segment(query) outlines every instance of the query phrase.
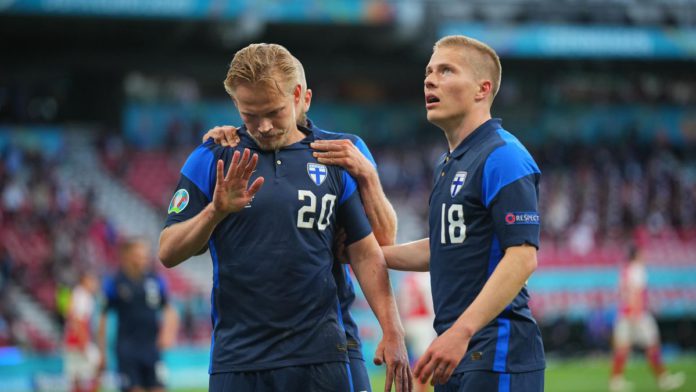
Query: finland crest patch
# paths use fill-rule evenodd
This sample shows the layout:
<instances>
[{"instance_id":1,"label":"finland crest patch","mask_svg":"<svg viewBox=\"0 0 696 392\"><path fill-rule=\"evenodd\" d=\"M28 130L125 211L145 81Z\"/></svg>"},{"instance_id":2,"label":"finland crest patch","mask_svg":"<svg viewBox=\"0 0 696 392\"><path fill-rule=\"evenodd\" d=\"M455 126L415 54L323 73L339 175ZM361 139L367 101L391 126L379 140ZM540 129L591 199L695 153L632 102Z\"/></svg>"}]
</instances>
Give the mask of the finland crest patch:
<instances>
[{"instance_id":1,"label":"finland crest patch","mask_svg":"<svg viewBox=\"0 0 696 392\"><path fill-rule=\"evenodd\" d=\"M327 168L324 164L314 163L309 162L311 163L307 163L307 171L310 178L317 186L321 185L325 180L327 176L328 172Z\"/></svg>"},{"instance_id":2,"label":"finland crest patch","mask_svg":"<svg viewBox=\"0 0 696 392\"><path fill-rule=\"evenodd\" d=\"M178 189L171 200L168 210L168 214L175 213L180 213L185 209L189 202L189 195L186 189Z\"/></svg>"},{"instance_id":3,"label":"finland crest patch","mask_svg":"<svg viewBox=\"0 0 696 392\"><path fill-rule=\"evenodd\" d=\"M451 184L451 197L454 198L459 192L462 188L467 176L468 172L466 171L458 171L455 175Z\"/></svg>"}]
</instances>

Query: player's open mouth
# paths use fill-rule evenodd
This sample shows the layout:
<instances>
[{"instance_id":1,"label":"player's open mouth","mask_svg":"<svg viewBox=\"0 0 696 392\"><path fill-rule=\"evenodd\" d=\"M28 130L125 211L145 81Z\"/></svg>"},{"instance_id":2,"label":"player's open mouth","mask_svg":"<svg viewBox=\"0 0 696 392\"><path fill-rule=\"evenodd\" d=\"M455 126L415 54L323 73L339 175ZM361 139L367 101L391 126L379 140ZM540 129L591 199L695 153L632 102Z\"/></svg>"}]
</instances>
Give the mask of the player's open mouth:
<instances>
[{"instance_id":1,"label":"player's open mouth","mask_svg":"<svg viewBox=\"0 0 696 392\"><path fill-rule=\"evenodd\" d=\"M425 98L426 104L426 109L429 109L437 105L440 101L440 99L436 96L432 94L426 94Z\"/></svg>"}]
</instances>

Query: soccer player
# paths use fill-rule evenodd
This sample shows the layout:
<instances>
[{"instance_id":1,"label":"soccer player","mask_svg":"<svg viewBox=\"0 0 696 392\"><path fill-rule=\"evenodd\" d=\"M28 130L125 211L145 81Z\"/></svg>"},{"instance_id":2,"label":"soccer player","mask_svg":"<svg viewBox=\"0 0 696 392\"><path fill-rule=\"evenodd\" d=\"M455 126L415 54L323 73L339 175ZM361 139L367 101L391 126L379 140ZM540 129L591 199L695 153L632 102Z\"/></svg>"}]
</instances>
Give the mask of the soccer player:
<instances>
[{"instance_id":1,"label":"soccer player","mask_svg":"<svg viewBox=\"0 0 696 392\"><path fill-rule=\"evenodd\" d=\"M168 293L163 279L151 270L151 261L150 246L146 240L137 238L122 241L119 249L120 269L114 277L106 281L104 289L106 301L99 324L99 341L102 358L106 358L107 313L111 310L116 312L118 323L116 342L116 353L119 379L121 390L125 392L156 391L163 391L163 366L161 362L161 350L168 348L172 343L172 334L162 332L175 330L177 319L176 312L168 302Z\"/></svg>"},{"instance_id":2,"label":"soccer player","mask_svg":"<svg viewBox=\"0 0 696 392\"><path fill-rule=\"evenodd\" d=\"M92 319L95 309L95 296L99 288L99 282L96 276L89 272L84 272L81 276L79 282L72 290L68 307L65 328L65 353L64 366L66 376L73 392L90 392L97 391L99 387L99 351L93 340L92 327Z\"/></svg>"},{"instance_id":3,"label":"soccer player","mask_svg":"<svg viewBox=\"0 0 696 392\"><path fill-rule=\"evenodd\" d=\"M539 239L538 186L540 171L529 153L514 136L502 128L501 120L491 118L490 108L500 85L501 71L500 61L494 50L479 41L463 36L447 36L437 42L425 71L424 90L427 119L444 131L450 149L437 163L429 210L429 238L383 249L390 267L403 270L430 271L435 315L434 327L438 335L415 366L413 375L423 382L430 380L436 391L543 391L545 360L540 332L528 306L527 280L536 268Z\"/></svg>"},{"instance_id":4,"label":"soccer player","mask_svg":"<svg viewBox=\"0 0 696 392\"><path fill-rule=\"evenodd\" d=\"M387 389L394 382L398 391L409 389L409 374L403 336L383 257L361 204L354 179L342 168L318 164L309 146L320 134L296 125L298 104L302 97L297 66L288 50L277 44L253 44L236 52L224 84L245 123L238 131L239 143L235 148L224 148L208 141L194 151L182 169L182 175L160 242L160 260L170 268L209 247L215 268L212 299L214 329L211 347L210 390L260 390L308 391L319 390L352 391L346 336L332 270L333 260L332 246L337 222L346 228L347 248L353 267L384 334L375 356L387 363Z\"/></svg>"},{"instance_id":5,"label":"soccer player","mask_svg":"<svg viewBox=\"0 0 696 392\"><path fill-rule=\"evenodd\" d=\"M620 303L618 316L614 326L614 354L612 372L609 385L610 391L615 392L632 390L632 384L625 380L623 376L624 367L633 345L643 348L648 361L657 380L658 386L661 390L667 391L677 389L685 383L685 375L681 373L670 374L663 364L661 356L659 331L655 319L649 312L647 300L647 274L643 258L638 248L630 247L628 254L628 263L621 269L619 285Z\"/></svg>"},{"instance_id":6,"label":"soccer player","mask_svg":"<svg viewBox=\"0 0 696 392\"><path fill-rule=\"evenodd\" d=\"M374 159L367 146L358 136L347 133L335 133L324 131L317 127L306 115L311 105L312 90L308 89L304 69L301 63L295 58L299 74L298 82L301 87L301 98L296 110L298 126L305 127L327 139L316 140L310 146L314 148L324 149L324 153L314 153L320 163L340 165L357 181L359 191L367 216L379 245L383 246L394 244L396 235L396 214L391 204L386 197L380 183ZM347 267L336 255L332 269L337 289L346 336L353 387L355 391L371 391L370 381L362 352L358 326L350 313L350 308L355 299L355 293L348 265ZM225 146L236 147L239 142L236 126L219 126L207 131L202 140L204 142L211 138L218 144ZM327 157L327 149L332 149L331 157ZM382 364L378 357L376 364Z\"/></svg>"}]
</instances>

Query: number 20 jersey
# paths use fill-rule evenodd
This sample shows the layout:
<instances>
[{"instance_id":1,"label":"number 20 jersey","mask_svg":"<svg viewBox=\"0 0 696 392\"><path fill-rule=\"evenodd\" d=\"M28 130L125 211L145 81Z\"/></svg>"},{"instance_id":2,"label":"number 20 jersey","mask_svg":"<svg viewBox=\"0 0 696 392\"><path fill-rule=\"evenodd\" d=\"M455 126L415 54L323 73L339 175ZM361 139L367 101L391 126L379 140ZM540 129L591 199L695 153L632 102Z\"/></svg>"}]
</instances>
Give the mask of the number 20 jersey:
<instances>
[{"instance_id":1,"label":"number 20 jersey","mask_svg":"<svg viewBox=\"0 0 696 392\"><path fill-rule=\"evenodd\" d=\"M528 244L538 248L539 240L538 187L540 171L530 154L516 138L502 128L500 119L490 119L467 137L450 153L442 157L435 170L435 184L430 198L429 221L431 258L430 267L435 315L434 325L438 335L444 333L476 298L502 258L507 247ZM503 373L539 370L545 367L544 353L539 329L528 306L529 296L525 285L511 303L496 318L474 335L469 344L467 353L455 371L485 370Z\"/></svg>"},{"instance_id":2,"label":"number 20 jersey","mask_svg":"<svg viewBox=\"0 0 696 392\"><path fill-rule=\"evenodd\" d=\"M183 166L177 192L171 202L166 226L192 218L211 202L216 180L216 161L223 159L226 173L234 151L248 148L259 156L258 165L249 183L261 176L265 179L264 184L246 208L230 215L215 228L208 245L213 263L213 287L211 297L213 332L209 373L254 371L327 362L347 362L346 335L342 325L335 281L332 275L334 229L338 223L346 228L347 244L358 241L372 232L360 200L355 181L342 168L318 164L309 146L316 134L301 127L307 138L277 151L262 151L249 136L245 128L240 128L240 144L235 148L220 147L209 140L194 151Z\"/></svg>"}]
</instances>

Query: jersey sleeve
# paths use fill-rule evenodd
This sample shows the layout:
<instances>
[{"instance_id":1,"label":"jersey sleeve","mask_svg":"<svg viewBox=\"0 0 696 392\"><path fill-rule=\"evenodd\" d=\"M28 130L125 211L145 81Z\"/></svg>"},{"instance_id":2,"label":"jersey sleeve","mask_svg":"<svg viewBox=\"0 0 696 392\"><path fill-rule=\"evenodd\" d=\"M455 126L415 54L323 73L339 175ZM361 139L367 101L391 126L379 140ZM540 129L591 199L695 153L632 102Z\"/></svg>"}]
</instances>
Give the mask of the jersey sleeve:
<instances>
[{"instance_id":1,"label":"jersey sleeve","mask_svg":"<svg viewBox=\"0 0 696 392\"><path fill-rule=\"evenodd\" d=\"M173 224L185 221L195 216L199 213L211 202L216 180L216 164L217 160L213 151L214 143L209 141L196 148L188 158L181 170L178 184L169 205L167 218L165 224L165 228Z\"/></svg>"},{"instance_id":2,"label":"jersey sleeve","mask_svg":"<svg viewBox=\"0 0 696 392\"><path fill-rule=\"evenodd\" d=\"M376 160L375 162L374 158L366 144L360 137L356 136L356 138L354 141L355 146L356 146L361 153L366 157L375 168L377 167Z\"/></svg>"},{"instance_id":3,"label":"jersey sleeve","mask_svg":"<svg viewBox=\"0 0 696 392\"><path fill-rule=\"evenodd\" d=\"M345 228L346 234L346 245L349 245L362 239L371 233L372 231L369 221L363 207L359 192L357 192L357 184L353 178L344 170L342 170L342 178L344 187L337 208L337 220L339 225Z\"/></svg>"},{"instance_id":4,"label":"jersey sleeve","mask_svg":"<svg viewBox=\"0 0 696 392\"><path fill-rule=\"evenodd\" d=\"M520 145L509 143L495 149L489 156L484 165L482 181L482 199L492 218L495 234L499 241L502 249L523 244L529 244L539 248L540 220L538 205L538 183L540 175L540 170L528 152Z\"/></svg>"}]
</instances>

